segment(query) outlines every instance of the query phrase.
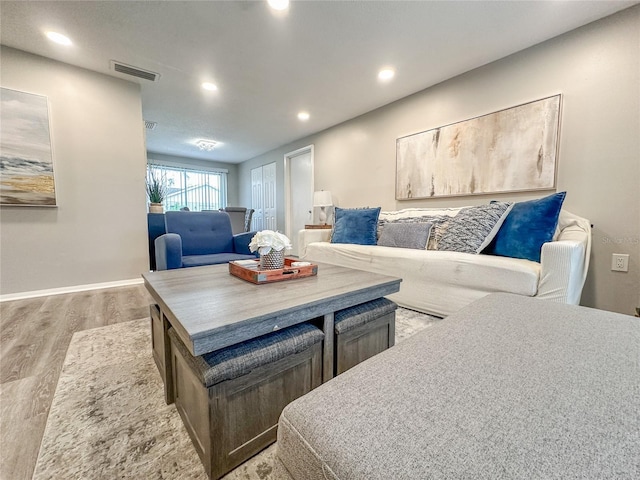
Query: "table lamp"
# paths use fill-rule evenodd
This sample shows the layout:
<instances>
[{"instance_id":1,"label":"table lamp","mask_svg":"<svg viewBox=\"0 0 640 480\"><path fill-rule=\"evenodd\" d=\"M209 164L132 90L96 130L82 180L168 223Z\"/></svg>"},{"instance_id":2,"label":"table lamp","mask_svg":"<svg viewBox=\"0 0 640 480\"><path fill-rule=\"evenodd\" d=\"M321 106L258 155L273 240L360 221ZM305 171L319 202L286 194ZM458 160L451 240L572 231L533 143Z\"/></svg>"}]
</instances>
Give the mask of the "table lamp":
<instances>
[{"instance_id":1,"label":"table lamp","mask_svg":"<svg viewBox=\"0 0 640 480\"><path fill-rule=\"evenodd\" d=\"M327 221L327 216L325 208L333 205L332 200L332 196L330 191L315 191L313 198L313 203L314 207L320 207L319 220L320 224L325 225Z\"/></svg>"}]
</instances>

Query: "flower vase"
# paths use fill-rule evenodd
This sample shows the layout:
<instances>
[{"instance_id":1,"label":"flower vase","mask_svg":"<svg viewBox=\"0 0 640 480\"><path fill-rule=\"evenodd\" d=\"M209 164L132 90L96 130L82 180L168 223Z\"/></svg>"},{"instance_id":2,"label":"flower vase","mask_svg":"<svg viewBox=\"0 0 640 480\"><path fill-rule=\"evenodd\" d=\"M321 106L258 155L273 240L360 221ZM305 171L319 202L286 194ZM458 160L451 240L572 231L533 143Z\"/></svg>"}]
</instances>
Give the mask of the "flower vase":
<instances>
[{"instance_id":1,"label":"flower vase","mask_svg":"<svg viewBox=\"0 0 640 480\"><path fill-rule=\"evenodd\" d=\"M260 270L271 270L280 269L284 268L284 249L277 251L272 249L269 253L260 255Z\"/></svg>"}]
</instances>

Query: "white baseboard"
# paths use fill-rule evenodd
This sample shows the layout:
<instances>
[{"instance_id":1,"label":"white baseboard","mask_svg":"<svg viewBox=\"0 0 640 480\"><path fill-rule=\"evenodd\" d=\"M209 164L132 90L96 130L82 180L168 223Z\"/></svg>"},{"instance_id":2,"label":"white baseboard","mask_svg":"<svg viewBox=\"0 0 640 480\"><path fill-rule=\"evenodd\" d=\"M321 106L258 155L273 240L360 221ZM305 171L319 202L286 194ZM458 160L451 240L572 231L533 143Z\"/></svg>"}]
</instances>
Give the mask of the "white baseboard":
<instances>
[{"instance_id":1,"label":"white baseboard","mask_svg":"<svg viewBox=\"0 0 640 480\"><path fill-rule=\"evenodd\" d=\"M133 279L109 282L73 286L49 289L0 295L0 303L7 301L34 298L38 297L55 295L71 293L94 290L118 287L137 285L141 284L145 281L141 278Z\"/></svg>"}]
</instances>

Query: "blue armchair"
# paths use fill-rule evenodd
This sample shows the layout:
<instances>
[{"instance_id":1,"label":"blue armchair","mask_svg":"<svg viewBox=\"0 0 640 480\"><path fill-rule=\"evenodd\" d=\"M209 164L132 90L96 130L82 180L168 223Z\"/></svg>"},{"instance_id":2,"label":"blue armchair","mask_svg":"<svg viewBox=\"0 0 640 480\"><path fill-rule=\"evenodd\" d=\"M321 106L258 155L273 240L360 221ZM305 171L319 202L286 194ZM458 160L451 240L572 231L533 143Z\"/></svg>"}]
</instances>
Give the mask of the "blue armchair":
<instances>
[{"instance_id":1,"label":"blue armchair","mask_svg":"<svg viewBox=\"0 0 640 480\"><path fill-rule=\"evenodd\" d=\"M256 254L251 253L248 246L255 232L249 232L233 235L229 215L224 212L213 211L205 212L167 211L165 215L166 234L162 235L155 239L155 257L157 270L163 270L224 263L234 260L257 258Z\"/></svg>"}]
</instances>

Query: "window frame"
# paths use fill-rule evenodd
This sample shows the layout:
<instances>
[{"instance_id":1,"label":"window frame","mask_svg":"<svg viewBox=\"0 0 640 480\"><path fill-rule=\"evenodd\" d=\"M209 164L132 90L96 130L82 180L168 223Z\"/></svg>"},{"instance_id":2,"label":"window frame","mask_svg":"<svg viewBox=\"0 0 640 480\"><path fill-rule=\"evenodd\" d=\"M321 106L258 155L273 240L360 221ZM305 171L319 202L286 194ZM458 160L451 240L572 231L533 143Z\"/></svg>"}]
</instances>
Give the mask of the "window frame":
<instances>
[{"instance_id":1,"label":"window frame","mask_svg":"<svg viewBox=\"0 0 640 480\"><path fill-rule=\"evenodd\" d=\"M187 207L192 211L211 210L217 210L226 207L228 202L227 191L228 171L221 169L208 169L174 165L152 162L147 162L147 176L152 171L161 178L165 179L165 187L175 189L171 194L165 195L162 205L165 211L178 210ZM216 190L216 195L212 196L208 191L203 191L195 202L190 194L189 190L207 185ZM179 187L170 187L167 183L167 176L179 176ZM167 203L168 198L176 195L179 194L179 202ZM217 182L210 182L211 177L217 177ZM194 186L194 176L199 179Z\"/></svg>"}]
</instances>

